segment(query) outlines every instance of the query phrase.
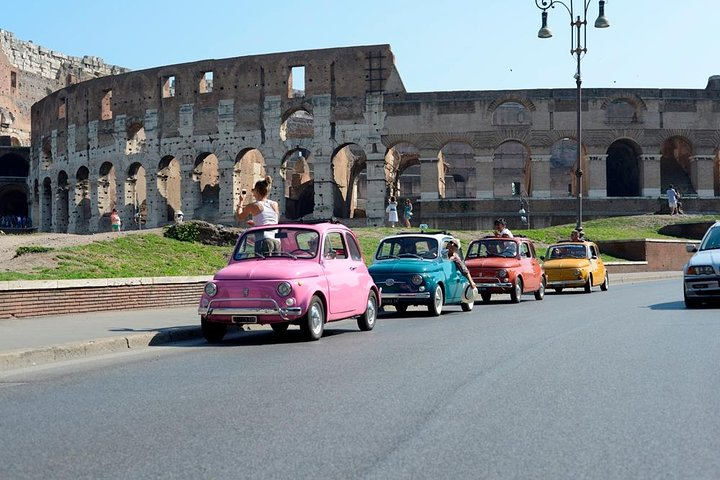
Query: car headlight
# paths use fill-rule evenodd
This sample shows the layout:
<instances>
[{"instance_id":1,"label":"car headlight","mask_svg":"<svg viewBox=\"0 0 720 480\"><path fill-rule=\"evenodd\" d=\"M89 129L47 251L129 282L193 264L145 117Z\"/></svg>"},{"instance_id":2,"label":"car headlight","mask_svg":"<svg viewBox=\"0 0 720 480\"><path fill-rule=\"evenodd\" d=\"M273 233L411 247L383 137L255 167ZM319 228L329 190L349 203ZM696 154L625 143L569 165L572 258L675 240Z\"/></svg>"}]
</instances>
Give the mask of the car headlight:
<instances>
[{"instance_id":1,"label":"car headlight","mask_svg":"<svg viewBox=\"0 0 720 480\"><path fill-rule=\"evenodd\" d=\"M688 266L686 273L689 275L712 275L715 273L713 267L708 265L701 265L697 266Z\"/></svg>"},{"instance_id":2,"label":"car headlight","mask_svg":"<svg viewBox=\"0 0 720 480\"><path fill-rule=\"evenodd\" d=\"M418 286L422 284L423 283L423 279L421 275L417 274L416 274L411 277L411 283L416 286Z\"/></svg>"},{"instance_id":3,"label":"car headlight","mask_svg":"<svg viewBox=\"0 0 720 480\"><path fill-rule=\"evenodd\" d=\"M291 293L292 289L292 287L290 283L286 281L284 281L279 283L276 289L277 293L281 296L283 297L287 296Z\"/></svg>"},{"instance_id":4,"label":"car headlight","mask_svg":"<svg viewBox=\"0 0 720 480\"><path fill-rule=\"evenodd\" d=\"M578 269L576 269L573 271L573 275L579 278L582 277L582 270Z\"/></svg>"},{"instance_id":5,"label":"car headlight","mask_svg":"<svg viewBox=\"0 0 720 480\"><path fill-rule=\"evenodd\" d=\"M507 270L503 269L499 269L501 270L498 270L497 274L499 278L505 278L509 275L508 274Z\"/></svg>"},{"instance_id":6,"label":"car headlight","mask_svg":"<svg viewBox=\"0 0 720 480\"><path fill-rule=\"evenodd\" d=\"M218 290L216 284L212 282L207 282L204 287L204 291L207 296L212 297L216 295Z\"/></svg>"}]
</instances>

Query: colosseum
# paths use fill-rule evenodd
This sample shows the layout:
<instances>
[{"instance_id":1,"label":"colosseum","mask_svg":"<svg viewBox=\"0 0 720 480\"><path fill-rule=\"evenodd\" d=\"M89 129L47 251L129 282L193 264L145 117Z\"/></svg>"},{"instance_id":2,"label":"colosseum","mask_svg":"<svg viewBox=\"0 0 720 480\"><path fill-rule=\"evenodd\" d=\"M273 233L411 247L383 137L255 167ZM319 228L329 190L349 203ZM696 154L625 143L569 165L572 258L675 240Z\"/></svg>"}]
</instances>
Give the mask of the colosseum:
<instances>
[{"instance_id":1,"label":"colosseum","mask_svg":"<svg viewBox=\"0 0 720 480\"><path fill-rule=\"evenodd\" d=\"M353 225L382 225L389 195L412 199L418 221L434 227L487 229L495 216L506 216L511 226L541 226L575 222L578 204L583 205L585 218L667 211L664 190L673 183L682 193L687 212L717 213L720 202L720 78L711 76L705 89L655 89L589 88L582 91L583 128L580 169L577 164L576 119L577 105L575 88L407 93L389 45L370 45L209 60L107 75L71 84L49 94L32 106L27 202L35 227L43 231L86 233L109 230L109 213L116 207L129 228L157 227L171 222L180 210L186 218L230 225L242 191L267 174L275 179L270 197L278 200L286 219L338 217ZM519 215L521 207L530 217Z\"/></svg>"}]
</instances>

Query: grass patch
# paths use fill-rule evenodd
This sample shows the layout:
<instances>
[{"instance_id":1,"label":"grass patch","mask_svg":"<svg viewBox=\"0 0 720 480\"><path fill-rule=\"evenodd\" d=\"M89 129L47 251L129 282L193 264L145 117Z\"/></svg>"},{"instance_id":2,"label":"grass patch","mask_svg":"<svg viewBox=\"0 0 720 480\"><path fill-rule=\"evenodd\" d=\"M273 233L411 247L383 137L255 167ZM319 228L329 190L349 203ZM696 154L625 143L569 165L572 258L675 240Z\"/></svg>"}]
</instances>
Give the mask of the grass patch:
<instances>
[{"instance_id":1,"label":"grass patch","mask_svg":"<svg viewBox=\"0 0 720 480\"><path fill-rule=\"evenodd\" d=\"M51 247L39 246L30 245L32 246L22 246L16 249L16 257L18 257L26 254L37 253L44 253L49 252L55 250Z\"/></svg>"},{"instance_id":2,"label":"grass patch","mask_svg":"<svg viewBox=\"0 0 720 480\"><path fill-rule=\"evenodd\" d=\"M39 268L30 273L10 272L0 272L0 280L31 280L177 276L211 275L227 263L226 256L231 253L232 247L209 246L187 241L180 241L154 234L124 235L112 240L95 242L87 245L55 250L58 263L56 269ZM587 221L584 225L586 236L592 240L666 239L673 238L657 233L660 228L668 224L714 221L714 217L685 215L679 216L642 215L629 217L618 217ZM539 255L544 254L546 245L568 237L575 225L567 224L540 229L516 230L515 234L525 235L536 242ZM382 227L355 228L366 263L371 263L376 247L383 237L409 229ZM466 246L472 240L491 232L487 231L451 231ZM604 261L619 261L623 260L603 254ZM28 250L24 255L36 253ZM23 247L29 250L36 247Z\"/></svg>"}]
</instances>

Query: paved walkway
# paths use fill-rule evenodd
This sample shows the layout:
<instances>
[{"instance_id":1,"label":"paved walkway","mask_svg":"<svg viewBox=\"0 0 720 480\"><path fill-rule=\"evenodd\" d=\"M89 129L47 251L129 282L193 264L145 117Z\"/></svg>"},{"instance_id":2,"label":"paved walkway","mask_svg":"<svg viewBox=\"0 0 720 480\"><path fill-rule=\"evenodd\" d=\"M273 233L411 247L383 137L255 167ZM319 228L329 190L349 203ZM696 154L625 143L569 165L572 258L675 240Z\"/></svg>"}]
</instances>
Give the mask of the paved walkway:
<instances>
[{"instance_id":1,"label":"paved walkway","mask_svg":"<svg viewBox=\"0 0 720 480\"><path fill-rule=\"evenodd\" d=\"M192 307L94 312L80 314L34 317L18 319L0 319L0 372L37 365L150 346L201 337L197 307ZM610 285L623 284L682 277L682 272L649 272L610 275Z\"/></svg>"}]
</instances>

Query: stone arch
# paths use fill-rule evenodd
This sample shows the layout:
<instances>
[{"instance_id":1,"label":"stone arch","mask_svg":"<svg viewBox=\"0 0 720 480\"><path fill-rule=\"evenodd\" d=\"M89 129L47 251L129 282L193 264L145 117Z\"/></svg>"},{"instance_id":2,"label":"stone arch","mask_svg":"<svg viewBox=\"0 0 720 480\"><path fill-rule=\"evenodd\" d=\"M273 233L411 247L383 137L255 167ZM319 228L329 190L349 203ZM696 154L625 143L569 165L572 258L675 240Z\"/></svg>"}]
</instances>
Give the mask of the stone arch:
<instances>
[{"instance_id":1,"label":"stone arch","mask_svg":"<svg viewBox=\"0 0 720 480\"><path fill-rule=\"evenodd\" d=\"M513 100L507 100L497 105L492 111L492 125L499 126L532 125L532 115L526 104Z\"/></svg>"},{"instance_id":2,"label":"stone arch","mask_svg":"<svg viewBox=\"0 0 720 480\"><path fill-rule=\"evenodd\" d=\"M55 231L63 233L67 233L69 228L69 222L70 210L69 206L70 196L70 186L68 174L62 169L58 174L57 186L56 217L57 224L56 225Z\"/></svg>"},{"instance_id":3,"label":"stone arch","mask_svg":"<svg viewBox=\"0 0 720 480\"><path fill-rule=\"evenodd\" d=\"M367 166L366 154L363 148L355 143L342 145L336 149L332 156L331 162L335 189L333 215L340 218L366 217L367 197L367 180L366 176Z\"/></svg>"},{"instance_id":4,"label":"stone arch","mask_svg":"<svg viewBox=\"0 0 720 480\"><path fill-rule=\"evenodd\" d=\"M420 198L421 189L420 150L414 145L407 142L400 142L391 146L387 151L385 155L385 179L387 187L387 196ZM441 189L438 185L438 191Z\"/></svg>"},{"instance_id":5,"label":"stone arch","mask_svg":"<svg viewBox=\"0 0 720 480\"><path fill-rule=\"evenodd\" d=\"M123 209L118 209L121 216L123 225L133 225L140 230L147 216L147 186L146 169L140 162L134 162L127 168L127 175L125 179L124 194L125 204Z\"/></svg>"},{"instance_id":6,"label":"stone arch","mask_svg":"<svg viewBox=\"0 0 720 480\"><path fill-rule=\"evenodd\" d=\"M146 144L146 136L144 127L141 122L137 122L130 124L127 128L127 135L125 145L125 155L131 155L145 152Z\"/></svg>"},{"instance_id":7,"label":"stone arch","mask_svg":"<svg viewBox=\"0 0 720 480\"><path fill-rule=\"evenodd\" d=\"M76 181L74 195L74 205L73 217L75 221L74 229L74 233L85 234L90 232L90 221L92 217L90 195L91 195L90 174L88 167L82 166L76 171Z\"/></svg>"},{"instance_id":8,"label":"stone arch","mask_svg":"<svg viewBox=\"0 0 720 480\"><path fill-rule=\"evenodd\" d=\"M531 159L528 147L523 143L516 140L507 140L502 143L495 149L493 159L493 176L494 180L493 191L493 195L500 198L511 196L513 192L512 187L514 183L520 183L521 193L530 197L532 193L531 174Z\"/></svg>"},{"instance_id":9,"label":"stone arch","mask_svg":"<svg viewBox=\"0 0 720 480\"><path fill-rule=\"evenodd\" d=\"M52 146L51 137L46 137L42 140L41 149L41 156L42 168L48 169L53 165Z\"/></svg>"},{"instance_id":10,"label":"stone arch","mask_svg":"<svg viewBox=\"0 0 720 480\"><path fill-rule=\"evenodd\" d=\"M220 188L219 161L216 155L208 152L204 152L195 158L193 170L191 174L194 185L195 209L193 218L214 223L218 222L220 211Z\"/></svg>"},{"instance_id":11,"label":"stone arch","mask_svg":"<svg viewBox=\"0 0 720 480\"><path fill-rule=\"evenodd\" d=\"M167 155L162 158L158 165L157 184L159 203L157 207L161 219L166 222L173 222L176 212L181 210L182 198L182 183L180 163L173 155Z\"/></svg>"},{"instance_id":12,"label":"stone arch","mask_svg":"<svg viewBox=\"0 0 720 480\"><path fill-rule=\"evenodd\" d=\"M671 183L683 194L693 194L697 193L695 184L693 185L690 175L690 171L691 159L693 155L693 147L690 141L684 136L676 135L666 139L662 144L661 150L660 177L661 175L661 191L665 191Z\"/></svg>"},{"instance_id":13,"label":"stone arch","mask_svg":"<svg viewBox=\"0 0 720 480\"><path fill-rule=\"evenodd\" d=\"M100 217L99 226L100 230L110 230L110 222L109 218L113 208L117 208L117 177L114 165L110 162L105 161L100 167L98 175L97 190L97 203L98 213Z\"/></svg>"},{"instance_id":14,"label":"stone arch","mask_svg":"<svg viewBox=\"0 0 720 480\"><path fill-rule=\"evenodd\" d=\"M715 197L720 196L720 147L717 147L714 152L713 165L713 179L714 193Z\"/></svg>"},{"instance_id":15,"label":"stone arch","mask_svg":"<svg viewBox=\"0 0 720 480\"><path fill-rule=\"evenodd\" d=\"M444 168L445 198L475 198L475 193L477 186L475 159L474 151L470 145L464 142L456 141L450 141L441 148L438 157L439 161L443 164Z\"/></svg>"},{"instance_id":16,"label":"stone arch","mask_svg":"<svg viewBox=\"0 0 720 480\"><path fill-rule=\"evenodd\" d=\"M607 124L636 124L642 122L642 112L645 105L634 98L618 97L604 103L601 108L605 110L606 120Z\"/></svg>"},{"instance_id":17,"label":"stone arch","mask_svg":"<svg viewBox=\"0 0 720 480\"><path fill-rule=\"evenodd\" d=\"M620 139L612 143L607 150L606 169L606 173L607 197L637 197L641 195L641 167L642 149L637 143L629 139Z\"/></svg>"},{"instance_id":18,"label":"stone arch","mask_svg":"<svg viewBox=\"0 0 720 480\"><path fill-rule=\"evenodd\" d=\"M314 138L314 119L312 114L307 110L301 108L297 108L286 112L282 115L279 135L282 141L289 141L306 138Z\"/></svg>"},{"instance_id":19,"label":"stone arch","mask_svg":"<svg viewBox=\"0 0 720 480\"><path fill-rule=\"evenodd\" d=\"M550 151L550 164L549 168L551 196L557 197L568 196L572 194L575 190L574 185L576 180L575 169L577 162L577 143L573 138L564 137L554 142Z\"/></svg>"},{"instance_id":20,"label":"stone arch","mask_svg":"<svg viewBox=\"0 0 720 480\"><path fill-rule=\"evenodd\" d=\"M288 152L283 159L281 170L283 173L285 185L285 203L286 209L285 216L289 219L297 219L313 213L315 204L314 197L314 181L312 169L312 164L313 158L308 150L299 147Z\"/></svg>"},{"instance_id":21,"label":"stone arch","mask_svg":"<svg viewBox=\"0 0 720 480\"><path fill-rule=\"evenodd\" d=\"M41 231L46 232L52 231L53 211L52 213L53 198L52 181L49 177L45 177L43 180L41 192L41 223L39 227Z\"/></svg>"},{"instance_id":22,"label":"stone arch","mask_svg":"<svg viewBox=\"0 0 720 480\"><path fill-rule=\"evenodd\" d=\"M248 148L243 150L236 156L233 174L233 212L238 206L238 201L242 190L245 189L248 195L245 199L247 203L251 202L253 199L250 193L256 182L265 178L266 174L266 166L264 157L259 149L253 148Z\"/></svg>"}]
</instances>

